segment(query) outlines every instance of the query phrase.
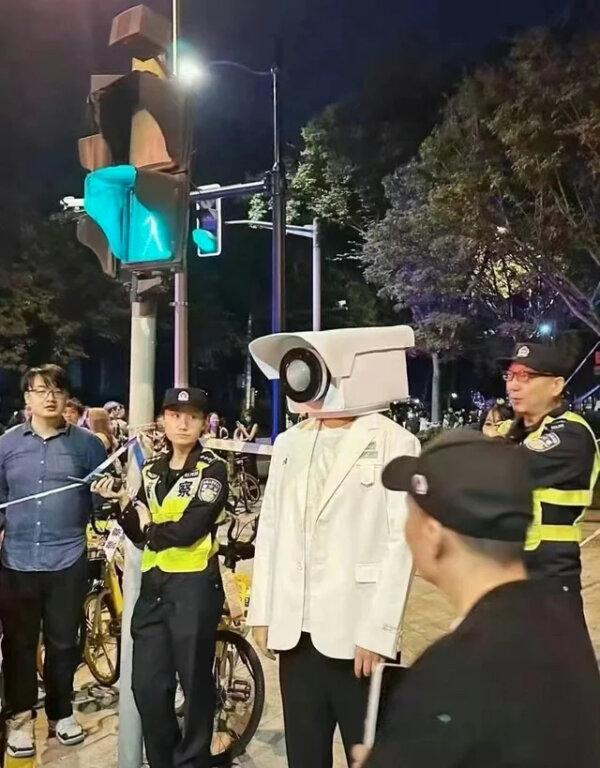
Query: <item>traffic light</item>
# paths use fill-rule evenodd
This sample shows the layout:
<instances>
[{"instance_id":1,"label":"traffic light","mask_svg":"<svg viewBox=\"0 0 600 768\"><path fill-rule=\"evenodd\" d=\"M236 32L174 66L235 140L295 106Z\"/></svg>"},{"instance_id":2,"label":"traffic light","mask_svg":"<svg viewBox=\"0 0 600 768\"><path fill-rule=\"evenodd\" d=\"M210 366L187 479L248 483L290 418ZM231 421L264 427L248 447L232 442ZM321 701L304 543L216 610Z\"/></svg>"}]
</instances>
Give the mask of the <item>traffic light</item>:
<instances>
[{"instance_id":1,"label":"traffic light","mask_svg":"<svg viewBox=\"0 0 600 768\"><path fill-rule=\"evenodd\" d=\"M137 168L131 165L108 166L92 172L86 177L84 192L84 207L89 218L103 234L109 250L123 265L138 268L144 265L159 266L165 263L172 264L184 250L188 215L188 184L184 174L170 175ZM93 245L89 240L85 244Z\"/></svg>"},{"instance_id":2,"label":"traffic light","mask_svg":"<svg viewBox=\"0 0 600 768\"><path fill-rule=\"evenodd\" d=\"M197 248L197 254L200 258L220 255L222 247L222 231L221 198L209 199L196 201L195 205L196 211L196 227L192 231L192 238ZM220 185L208 185L198 188L203 191L218 189Z\"/></svg>"},{"instance_id":3,"label":"traffic light","mask_svg":"<svg viewBox=\"0 0 600 768\"><path fill-rule=\"evenodd\" d=\"M96 253L105 271L110 274L111 260L116 259L121 267L138 271L173 270L184 260L189 223L189 167L192 138L192 118L189 97L174 81L167 79L163 57L170 40L170 22L144 6L137 6L118 15L113 21L110 44L127 45L138 58L133 60L133 71L125 75L97 75L92 77L92 91L88 100L95 134L79 140L79 154L82 165L89 170L84 187L84 216L78 224L78 238Z\"/></svg>"}]
</instances>

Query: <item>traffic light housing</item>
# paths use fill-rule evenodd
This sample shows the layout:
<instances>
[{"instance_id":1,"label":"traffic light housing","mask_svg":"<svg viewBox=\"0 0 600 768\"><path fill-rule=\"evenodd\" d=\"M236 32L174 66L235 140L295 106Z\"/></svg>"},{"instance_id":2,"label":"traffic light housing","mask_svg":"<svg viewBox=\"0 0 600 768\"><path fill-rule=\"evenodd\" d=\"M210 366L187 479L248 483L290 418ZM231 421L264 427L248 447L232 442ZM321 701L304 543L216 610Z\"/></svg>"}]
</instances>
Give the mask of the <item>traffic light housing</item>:
<instances>
[{"instance_id":1,"label":"traffic light housing","mask_svg":"<svg viewBox=\"0 0 600 768\"><path fill-rule=\"evenodd\" d=\"M96 133L79 141L79 154L82 165L90 171L85 180L84 204L85 214L78 226L78 239L95 251L106 273L111 272L111 260L116 259L122 268L138 271L175 270L184 262L189 224L189 167L192 143L192 115L189 97L175 81L166 79L164 54L170 39L170 22L143 6L137 6L120 14L112 21L111 44L126 44L138 59L133 60L133 71L125 75L97 75L92 77L92 92L88 100Z\"/></svg>"},{"instance_id":2,"label":"traffic light housing","mask_svg":"<svg viewBox=\"0 0 600 768\"><path fill-rule=\"evenodd\" d=\"M192 231L192 238L196 246L198 257L207 257L220 255L222 248L222 230L221 197L195 201L196 213L196 226ZM200 187L201 190L219 189L219 184Z\"/></svg>"},{"instance_id":3,"label":"traffic light housing","mask_svg":"<svg viewBox=\"0 0 600 768\"><path fill-rule=\"evenodd\" d=\"M108 166L90 173L86 178L84 193L84 205L90 224L84 227L83 234L87 242L96 252L110 252L123 266L143 270L179 263L185 248L187 233L189 188L185 174L171 175L143 169L136 169L133 165Z\"/></svg>"}]
</instances>

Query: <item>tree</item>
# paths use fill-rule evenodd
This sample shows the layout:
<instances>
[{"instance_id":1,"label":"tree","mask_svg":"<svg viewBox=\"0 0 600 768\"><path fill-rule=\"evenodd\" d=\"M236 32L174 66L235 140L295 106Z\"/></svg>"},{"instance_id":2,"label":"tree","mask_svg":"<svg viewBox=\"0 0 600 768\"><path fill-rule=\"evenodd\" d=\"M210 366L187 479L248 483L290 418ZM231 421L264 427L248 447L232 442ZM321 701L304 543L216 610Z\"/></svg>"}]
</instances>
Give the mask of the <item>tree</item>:
<instances>
[{"instance_id":1,"label":"tree","mask_svg":"<svg viewBox=\"0 0 600 768\"><path fill-rule=\"evenodd\" d=\"M541 313L546 311L550 301L522 269L507 258L494 260L475 238L455 233L440 223L433 214L430 199L435 187L422 162L415 160L400 168L384 182L389 208L382 220L373 224L367 231L361 257L367 280L379 288L380 293L393 301L396 309L411 321L415 328L417 350L430 355L432 362L432 419L440 421L440 368L442 363L463 355L485 354L485 349L496 336L527 337L534 332Z\"/></svg>"},{"instance_id":2,"label":"tree","mask_svg":"<svg viewBox=\"0 0 600 768\"><path fill-rule=\"evenodd\" d=\"M86 357L89 344L96 338L115 344L126 337L128 326L128 298L124 286L104 276L95 256L77 243L72 223L53 219L3 226L5 247L0 272L0 365L6 368L20 370L34 364L49 361L65 364L74 359Z\"/></svg>"},{"instance_id":3,"label":"tree","mask_svg":"<svg viewBox=\"0 0 600 768\"><path fill-rule=\"evenodd\" d=\"M600 273L600 222L597 215L600 197L597 181L600 157L600 39L592 37L567 38L546 30L536 30L519 38L506 60L500 66L483 68L464 80L445 110L443 120L421 147L422 172L431 179L428 207L431 220L455 236L474 240L485 257L489 275L510 266L511 277L530 290L537 282L560 298L573 316L599 335L600 327L596 306Z\"/></svg>"}]
</instances>

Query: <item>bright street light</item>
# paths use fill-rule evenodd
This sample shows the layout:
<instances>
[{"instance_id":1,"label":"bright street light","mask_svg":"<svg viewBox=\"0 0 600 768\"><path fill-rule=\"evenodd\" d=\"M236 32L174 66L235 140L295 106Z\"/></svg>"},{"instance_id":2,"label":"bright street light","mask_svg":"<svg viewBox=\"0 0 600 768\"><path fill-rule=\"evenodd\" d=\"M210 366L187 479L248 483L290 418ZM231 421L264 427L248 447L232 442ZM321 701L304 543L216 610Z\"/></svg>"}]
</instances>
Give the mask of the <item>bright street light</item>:
<instances>
[{"instance_id":1,"label":"bright street light","mask_svg":"<svg viewBox=\"0 0 600 768\"><path fill-rule=\"evenodd\" d=\"M552 324L548 322L542 322L538 327L538 334L541 336L550 336L552 333Z\"/></svg>"},{"instance_id":2,"label":"bright street light","mask_svg":"<svg viewBox=\"0 0 600 768\"><path fill-rule=\"evenodd\" d=\"M207 67L197 58L190 56L186 56L179 59L178 73L177 77L183 86L190 87L203 82L207 78L208 72Z\"/></svg>"}]
</instances>

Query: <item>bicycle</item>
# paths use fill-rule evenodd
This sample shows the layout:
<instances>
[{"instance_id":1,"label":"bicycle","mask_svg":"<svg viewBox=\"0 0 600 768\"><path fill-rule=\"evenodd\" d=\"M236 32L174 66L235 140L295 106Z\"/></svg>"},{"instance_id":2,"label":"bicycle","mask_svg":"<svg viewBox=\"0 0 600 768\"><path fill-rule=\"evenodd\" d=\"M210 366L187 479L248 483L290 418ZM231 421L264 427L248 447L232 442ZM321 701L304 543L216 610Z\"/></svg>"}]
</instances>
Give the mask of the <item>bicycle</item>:
<instances>
[{"instance_id":1,"label":"bicycle","mask_svg":"<svg viewBox=\"0 0 600 768\"><path fill-rule=\"evenodd\" d=\"M226 606L216 637L216 647L213 673L216 689L216 703L210 765L215 766L231 765L232 761L243 753L255 734L262 716L265 698L265 682L263 669L257 653L247 638L248 630L244 623L250 596L250 581L248 577L236 573L237 563L254 558L254 542L257 531L257 517L242 524L237 517L230 515L230 522L227 533L227 543L220 546L218 555L223 557L225 567L232 571L239 590L239 597L244 607L243 616L235 620ZM251 528L251 536L244 541L240 538L249 524ZM183 700L177 709L179 714L183 707Z\"/></svg>"},{"instance_id":2,"label":"bicycle","mask_svg":"<svg viewBox=\"0 0 600 768\"><path fill-rule=\"evenodd\" d=\"M243 512L250 514L251 508L260 502L261 492L259 481L252 475L246 471L246 458L242 456L234 456L232 460L233 465L230 474L229 486L232 511L236 514Z\"/></svg>"},{"instance_id":3,"label":"bicycle","mask_svg":"<svg viewBox=\"0 0 600 768\"><path fill-rule=\"evenodd\" d=\"M243 605L243 616L234 619L226 606L217 632L213 673L216 691L216 702L210 766L226 766L243 753L255 734L262 716L265 698L265 682L263 669L257 653L247 638L248 630L245 623L250 594L250 578L235 571L240 561L253 559L258 517L244 521L236 515L228 514L227 543L220 545L218 555L223 558L225 567L233 573L239 593L238 598ZM118 680L120 668L121 628L123 597L114 560L108 561L100 542L96 547L92 541L90 562L97 568L84 604L84 616L82 624L82 658L100 685L110 686ZM94 519L92 526L100 541L109 534ZM37 658L43 662L43 647L40 643ZM245 541L241 539L248 526L251 534ZM180 713L184 705L181 701L175 710ZM43 669L38 666L41 677Z\"/></svg>"},{"instance_id":4,"label":"bicycle","mask_svg":"<svg viewBox=\"0 0 600 768\"><path fill-rule=\"evenodd\" d=\"M120 674L121 642L121 629L123 610L123 596L120 579L116 564L117 556L116 545L111 558L107 557L103 544L104 538L110 541L111 533L107 527L98 526L97 522L93 517L92 528L100 540L97 545L89 548L88 557L90 563L97 563L98 571L84 602L83 611L85 631L85 638L83 644L83 657L91 673L98 683L105 686L112 686L118 681Z\"/></svg>"}]
</instances>

